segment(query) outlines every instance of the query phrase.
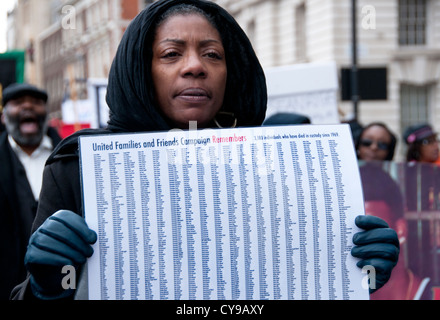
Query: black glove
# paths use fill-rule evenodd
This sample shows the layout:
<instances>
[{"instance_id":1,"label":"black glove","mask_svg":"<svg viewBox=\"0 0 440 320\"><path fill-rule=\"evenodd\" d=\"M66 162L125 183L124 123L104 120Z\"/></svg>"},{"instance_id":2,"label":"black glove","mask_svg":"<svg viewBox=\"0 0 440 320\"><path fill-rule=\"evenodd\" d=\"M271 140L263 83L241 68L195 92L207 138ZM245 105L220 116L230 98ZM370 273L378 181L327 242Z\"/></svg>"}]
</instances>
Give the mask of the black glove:
<instances>
[{"instance_id":1,"label":"black glove","mask_svg":"<svg viewBox=\"0 0 440 320\"><path fill-rule=\"evenodd\" d=\"M55 299L67 297L74 293L71 289L66 290L62 286L62 279L67 275L62 272L63 266L72 266L76 268L85 263L87 258L93 254L92 244L96 242L97 236L93 230L89 229L84 219L80 216L71 211L65 210L60 210L48 218L31 236L25 257L25 265L30 273L30 280L32 292L35 296L41 299Z\"/></svg>"},{"instance_id":2,"label":"black glove","mask_svg":"<svg viewBox=\"0 0 440 320\"><path fill-rule=\"evenodd\" d=\"M356 246L353 247L351 252L353 256L362 259L356 264L360 268L367 266L371 266L375 268L376 283L369 286L370 294L383 286L390 278L392 270L397 263L400 250L399 240L397 234L393 229L389 228L388 224L383 220L377 217L369 215L361 215L356 217L355 224L366 231L355 233L353 237L353 242Z\"/></svg>"}]
</instances>

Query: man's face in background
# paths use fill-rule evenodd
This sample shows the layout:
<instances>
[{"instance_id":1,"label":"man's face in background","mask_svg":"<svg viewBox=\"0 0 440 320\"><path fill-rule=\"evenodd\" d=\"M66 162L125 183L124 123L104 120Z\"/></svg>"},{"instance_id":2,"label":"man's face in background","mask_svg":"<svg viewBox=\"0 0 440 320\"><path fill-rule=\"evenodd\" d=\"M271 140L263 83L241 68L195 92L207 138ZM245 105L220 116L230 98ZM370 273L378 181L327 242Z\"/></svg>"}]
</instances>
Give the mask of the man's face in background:
<instances>
[{"instance_id":1,"label":"man's face in background","mask_svg":"<svg viewBox=\"0 0 440 320\"><path fill-rule=\"evenodd\" d=\"M15 99L11 99L4 107L3 119L6 129L19 146L38 146L47 130L47 114L45 102L41 99L29 95L25 95Z\"/></svg>"}]
</instances>

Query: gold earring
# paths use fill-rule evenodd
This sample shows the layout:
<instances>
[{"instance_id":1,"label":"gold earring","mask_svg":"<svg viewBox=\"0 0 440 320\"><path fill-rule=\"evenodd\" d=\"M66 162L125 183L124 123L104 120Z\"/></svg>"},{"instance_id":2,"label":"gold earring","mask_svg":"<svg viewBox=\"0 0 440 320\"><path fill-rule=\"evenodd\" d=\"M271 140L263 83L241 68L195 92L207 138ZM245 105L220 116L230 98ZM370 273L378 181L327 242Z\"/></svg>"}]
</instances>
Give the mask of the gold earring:
<instances>
[{"instance_id":1,"label":"gold earring","mask_svg":"<svg viewBox=\"0 0 440 320\"><path fill-rule=\"evenodd\" d=\"M218 128L235 128L237 124L237 118L236 118L234 113L231 112L219 111L215 117L213 118L214 122ZM223 120L227 120L225 124L229 124L231 121L231 117L232 119L232 125L226 126L228 127L220 125L219 121L218 121L217 117L223 118L221 119Z\"/></svg>"}]
</instances>

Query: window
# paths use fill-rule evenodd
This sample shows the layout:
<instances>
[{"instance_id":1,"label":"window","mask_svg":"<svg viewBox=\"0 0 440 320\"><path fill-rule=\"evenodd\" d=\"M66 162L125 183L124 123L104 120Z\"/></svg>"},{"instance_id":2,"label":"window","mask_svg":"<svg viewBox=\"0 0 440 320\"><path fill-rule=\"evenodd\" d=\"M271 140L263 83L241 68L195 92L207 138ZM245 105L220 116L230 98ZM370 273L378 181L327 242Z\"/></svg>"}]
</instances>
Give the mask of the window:
<instances>
[{"instance_id":1,"label":"window","mask_svg":"<svg viewBox=\"0 0 440 320\"><path fill-rule=\"evenodd\" d=\"M400 88L401 122L401 127L403 131L409 126L415 124L426 122L430 122L429 105L429 100L430 85L421 86L417 86L404 84L401 84Z\"/></svg>"},{"instance_id":2,"label":"window","mask_svg":"<svg viewBox=\"0 0 440 320\"><path fill-rule=\"evenodd\" d=\"M387 100L387 86L388 84L387 67L372 67L370 68L358 68L357 79L358 77L358 93L361 100ZM341 97L344 102L352 99L352 90L351 81L352 73L351 68L341 68Z\"/></svg>"},{"instance_id":3,"label":"window","mask_svg":"<svg viewBox=\"0 0 440 320\"><path fill-rule=\"evenodd\" d=\"M399 0L399 44L403 46L408 45L426 45L427 13L427 0Z\"/></svg>"}]
</instances>

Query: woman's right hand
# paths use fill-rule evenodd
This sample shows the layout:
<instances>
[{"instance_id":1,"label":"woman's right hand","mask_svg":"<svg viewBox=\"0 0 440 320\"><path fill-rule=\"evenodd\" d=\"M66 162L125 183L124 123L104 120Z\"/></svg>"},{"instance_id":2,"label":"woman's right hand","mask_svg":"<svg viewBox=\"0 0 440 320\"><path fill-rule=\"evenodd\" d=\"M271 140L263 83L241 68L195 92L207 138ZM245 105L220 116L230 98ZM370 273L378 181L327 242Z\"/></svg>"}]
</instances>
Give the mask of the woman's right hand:
<instances>
[{"instance_id":1,"label":"woman's right hand","mask_svg":"<svg viewBox=\"0 0 440 320\"><path fill-rule=\"evenodd\" d=\"M95 231L89 229L84 219L80 216L71 211L65 210L60 210L48 218L31 236L25 257L25 265L31 275L30 279L32 292L37 298L44 299L54 299L68 297L73 293L73 290L63 288L62 283L62 279L67 275L62 273L63 266L72 266L76 268L85 263L87 259L94 253L91 244L95 243L97 239L97 235Z\"/></svg>"}]
</instances>

